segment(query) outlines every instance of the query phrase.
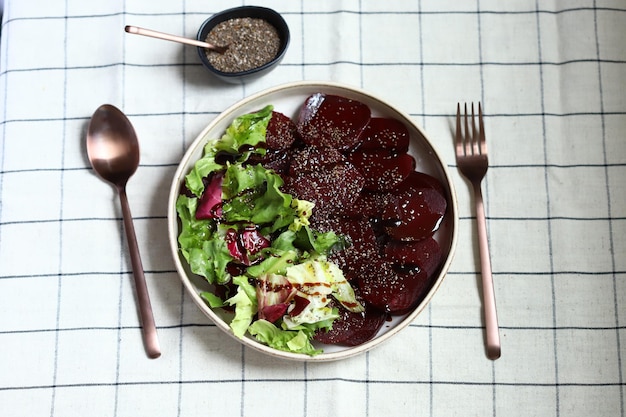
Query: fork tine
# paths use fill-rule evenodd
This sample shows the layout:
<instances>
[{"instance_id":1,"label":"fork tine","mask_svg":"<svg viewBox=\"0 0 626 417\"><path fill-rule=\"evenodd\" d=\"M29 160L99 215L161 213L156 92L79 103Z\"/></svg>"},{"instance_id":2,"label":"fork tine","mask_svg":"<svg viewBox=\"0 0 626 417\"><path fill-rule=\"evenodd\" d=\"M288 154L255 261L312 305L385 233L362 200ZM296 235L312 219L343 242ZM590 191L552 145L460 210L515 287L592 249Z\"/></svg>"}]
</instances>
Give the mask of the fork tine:
<instances>
[{"instance_id":1,"label":"fork tine","mask_svg":"<svg viewBox=\"0 0 626 417\"><path fill-rule=\"evenodd\" d=\"M468 116L468 112L467 103L464 103L464 154L466 155L470 155L473 153L472 150L472 139L469 133Z\"/></svg>"},{"instance_id":2,"label":"fork tine","mask_svg":"<svg viewBox=\"0 0 626 417\"><path fill-rule=\"evenodd\" d=\"M476 124L475 112L474 108L474 104L472 101L471 106L471 122L472 128L471 145L472 155L476 155L480 154L478 134Z\"/></svg>"},{"instance_id":3,"label":"fork tine","mask_svg":"<svg viewBox=\"0 0 626 417\"><path fill-rule=\"evenodd\" d=\"M460 107L460 103L457 103L456 126L456 139L455 143L456 147L456 153L457 157L459 156L463 156L464 154L463 136L461 128L461 120Z\"/></svg>"},{"instance_id":4,"label":"fork tine","mask_svg":"<svg viewBox=\"0 0 626 417\"><path fill-rule=\"evenodd\" d=\"M487 149L485 133L484 128L483 117L481 104L479 101L478 105L479 123L479 139L480 153L484 155L488 154L487 153Z\"/></svg>"}]
</instances>

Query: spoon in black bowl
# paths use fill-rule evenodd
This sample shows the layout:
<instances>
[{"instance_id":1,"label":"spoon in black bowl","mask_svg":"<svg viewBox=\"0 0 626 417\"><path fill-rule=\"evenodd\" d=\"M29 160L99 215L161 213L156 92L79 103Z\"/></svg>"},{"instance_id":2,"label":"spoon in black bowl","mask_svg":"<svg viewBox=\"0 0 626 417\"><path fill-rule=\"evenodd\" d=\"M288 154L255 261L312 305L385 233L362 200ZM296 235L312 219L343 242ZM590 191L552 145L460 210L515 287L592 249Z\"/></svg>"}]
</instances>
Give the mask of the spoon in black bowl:
<instances>
[{"instance_id":1,"label":"spoon in black bowl","mask_svg":"<svg viewBox=\"0 0 626 417\"><path fill-rule=\"evenodd\" d=\"M152 30L128 25L130 26L125 26L125 32L133 34L136 34L179 43L200 47L215 51L221 54L224 54L228 48L228 46L218 46L201 41L182 37Z\"/></svg>"},{"instance_id":2,"label":"spoon in black bowl","mask_svg":"<svg viewBox=\"0 0 626 417\"><path fill-rule=\"evenodd\" d=\"M158 358L161 354L158 337L153 315L131 214L126 193L126 184L138 167L140 154L138 140L133 126L124 114L114 106L106 104L99 107L94 113L89 124L86 141L88 157L95 172L105 181L110 183L117 189L120 199L125 229L130 253L137 296L144 343L147 354L151 358Z\"/></svg>"}]
</instances>

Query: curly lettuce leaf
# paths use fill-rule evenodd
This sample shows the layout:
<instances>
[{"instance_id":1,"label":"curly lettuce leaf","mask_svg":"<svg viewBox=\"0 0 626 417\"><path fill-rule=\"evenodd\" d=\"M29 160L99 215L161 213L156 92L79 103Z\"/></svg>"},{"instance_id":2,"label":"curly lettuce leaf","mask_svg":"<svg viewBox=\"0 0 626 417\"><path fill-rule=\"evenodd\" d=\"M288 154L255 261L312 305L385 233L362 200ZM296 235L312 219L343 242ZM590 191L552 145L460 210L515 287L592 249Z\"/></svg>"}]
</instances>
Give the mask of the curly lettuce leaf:
<instances>
[{"instance_id":1,"label":"curly lettuce leaf","mask_svg":"<svg viewBox=\"0 0 626 417\"><path fill-rule=\"evenodd\" d=\"M242 148L251 148L265 142L267 126L272 116L273 106L269 104L257 112L242 115L236 118L227 129L216 145L216 149L232 153L237 153L241 152Z\"/></svg>"},{"instance_id":2,"label":"curly lettuce leaf","mask_svg":"<svg viewBox=\"0 0 626 417\"><path fill-rule=\"evenodd\" d=\"M306 297L310 302L300 314L285 320L289 328L293 328L293 325L308 323L309 324L331 320L338 317L337 311L329 306L328 294L332 296L351 312L363 312L365 307L357 300L353 289L345 278L342 271L337 265L322 258L308 260L302 263L287 268L286 275L288 281L295 287L299 289L299 295Z\"/></svg>"},{"instance_id":3,"label":"curly lettuce leaf","mask_svg":"<svg viewBox=\"0 0 626 417\"><path fill-rule=\"evenodd\" d=\"M191 271L195 274L205 277L209 283L223 284L229 281L230 276L226 270L227 264L233 259L223 238L218 238L217 228L211 220L196 220L195 213L198 202L198 198L190 198L184 195L180 195L177 200L176 208L181 222L181 231L178 240L181 252L189 264Z\"/></svg>"},{"instance_id":4,"label":"curly lettuce leaf","mask_svg":"<svg viewBox=\"0 0 626 417\"><path fill-rule=\"evenodd\" d=\"M205 146L202 158L197 161L192 169L185 178L186 187L195 195L200 197L204 190L203 178L216 171L222 170L225 166L216 162L216 155L222 151L234 155L242 154L237 161L244 162L252 152L264 154L266 149L256 146L265 141L267 127L272 116L273 106L269 105L257 112L241 115L234 120L219 140L215 141L209 141Z\"/></svg>"},{"instance_id":5,"label":"curly lettuce leaf","mask_svg":"<svg viewBox=\"0 0 626 417\"><path fill-rule=\"evenodd\" d=\"M216 162L215 157L218 151L209 144L205 148L203 157L196 162L190 172L185 176L185 185L195 196L199 197L203 194L205 187L203 179L207 177L212 173L224 169L224 166Z\"/></svg>"},{"instance_id":6,"label":"curly lettuce leaf","mask_svg":"<svg viewBox=\"0 0 626 417\"><path fill-rule=\"evenodd\" d=\"M225 301L226 305L235 306L235 315L230 325L234 335L240 338L244 337L250 326L257 311L257 307L256 290L248 281L247 277L243 276L233 277L233 283L237 285L237 291L235 295Z\"/></svg>"},{"instance_id":7,"label":"curly lettuce leaf","mask_svg":"<svg viewBox=\"0 0 626 417\"><path fill-rule=\"evenodd\" d=\"M224 219L229 222L245 221L265 226L261 233L270 233L288 225L292 223L297 214L291 206L292 196L284 193L279 189L283 184L283 180L279 175L259 165L249 166L231 165L226 169L222 187L224 203L222 209Z\"/></svg>"},{"instance_id":8,"label":"curly lettuce leaf","mask_svg":"<svg viewBox=\"0 0 626 417\"><path fill-rule=\"evenodd\" d=\"M308 333L302 330L292 331L280 329L270 322L265 320L257 320L249 326L248 331L252 335L259 341L266 344L271 347L279 350L297 353L301 353L314 356L323 352L321 349L316 349L312 344Z\"/></svg>"}]
</instances>

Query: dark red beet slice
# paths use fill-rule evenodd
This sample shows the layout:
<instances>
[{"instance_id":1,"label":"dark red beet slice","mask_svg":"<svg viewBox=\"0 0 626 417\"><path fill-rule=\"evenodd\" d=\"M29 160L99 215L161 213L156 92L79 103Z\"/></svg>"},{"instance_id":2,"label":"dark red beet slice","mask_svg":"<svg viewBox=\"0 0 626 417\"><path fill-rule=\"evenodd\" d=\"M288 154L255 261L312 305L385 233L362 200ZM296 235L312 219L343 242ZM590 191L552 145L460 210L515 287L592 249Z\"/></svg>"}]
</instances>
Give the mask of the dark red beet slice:
<instances>
[{"instance_id":1,"label":"dark red beet slice","mask_svg":"<svg viewBox=\"0 0 626 417\"><path fill-rule=\"evenodd\" d=\"M360 149L368 150L377 149L384 149L401 153L407 153L409 146L409 132L405 125L397 119L385 118L371 118L370 122L362 134L362 143Z\"/></svg>"},{"instance_id":2,"label":"dark red beet slice","mask_svg":"<svg viewBox=\"0 0 626 417\"><path fill-rule=\"evenodd\" d=\"M383 150L373 151L358 151L349 155L349 161L355 165L363 175L365 179L364 188L375 191L387 191L400 185L409 175L415 168L415 161L413 157L405 153L401 154L396 154L395 152Z\"/></svg>"},{"instance_id":3,"label":"dark red beet slice","mask_svg":"<svg viewBox=\"0 0 626 417\"><path fill-rule=\"evenodd\" d=\"M400 269L406 270L416 267L423 270L427 273L428 277L432 277L439 266L442 258L441 248L435 239L429 237L422 240L413 242L390 241L386 244L384 249L386 258L392 263L400 266Z\"/></svg>"},{"instance_id":4,"label":"dark red beet slice","mask_svg":"<svg viewBox=\"0 0 626 417\"><path fill-rule=\"evenodd\" d=\"M268 148L266 155L258 157L256 156L250 159L249 158L249 163L260 163L264 168L269 169L274 171L282 177L287 174L290 163L292 152L291 150L269 150Z\"/></svg>"},{"instance_id":5,"label":"dark red beet slice","mask_svg":"<svg viewBox=\"0 0 626 417\"><path fill-rule=\"evenodd\" d=\"M425 271L417 269L410 269L405 273L394 270L391 264L381 259L377 261L370 260L370 273L361 275L358 280L358 284L364 299L371 305L392 315L401 315L410 312L422 299L429 287L429 281Z\"/></svg>"},{"instance_id":6,"label":"dark red beet slice","mask_svg":"<svg viewBox=\"0 0 626 417\"><path fill-rule=\"evenodd\" d=\"M361 134L371 119L371 112L368 106L358 101L339 96L316 93L307 98L300 111L296 125L302 139L305 143L316 146L332 147L341 150L350 150L360 144L360 138Z\"/></svg>"},{"instance_id":7,"label":"dark red beet slice","mask_svg":"<svg viewBox=\"0 0 626 417\"><path fill-rule=\"evenodd\" d=\"M444 189L441 183L434 177L430 175L420 172L415 172L415 174L412 174L412 179L413 183L421 182L421 183L429 185L443 195L444 193ZM409 183L405 184L409 186Z\"/></svg>"},{"instance_id":8,"label":"dark red beet slice","mask_svg":"<svg viewBox=\"0 0 626 417\"><path fill-rule=\"evenodd\" d=\"M340 219L335 219L332 228L335 232L346 237L351 246L340 252L331 254L328 258L337 263L342 269L347 280L351 281L357 279L359 276L372 273L370 262L371 259L377 259L380 257L375 234L371 224L366 220Z\"/></svg>"},{"instance_id":9,"label":"dark red beet slice","mask_svg":"<svg viewBox=\"0 0 626 417\"><path fill-rule=\"evenodd\" d=\"M342 345L349 346L356 346L364 343L373 338L386 321L386 314L378 310L367 307L365 313L353 313L344 309L340 309L340 317L334 321L332 329L328 331L320 331L315 335L315 339L321 343Z\"/></svg>"},{"instance_id":10,"label":"dark red beet slice","mask_svg":"<svg viewBox=\"0 0 626 417\"><path fill-rule=\"evenodd\" d=\"M196 219L203 219L220 218L222 214L222 193L223 173L215 173L206 187L201 198L196 211Z\"/></svg>"},{"instance_id":11,"label":"dark red beet slice","mask_svg":"<svg viewBox=\"0 0 626 417\"><path fill-rule=\"evenodd\" d=\"M304 173L299 173L295 176L286 178L285 190L300 199L315 203L314 212L316 217L327 217L334 213L344 211L353 204L362 188L363 178L356 168L347 162L329 167L325 167L315 171Z\"/></svg>"},{"instance_id":12,"label":"dark red beet slice","mask_svg":"<svg viewBox=\"0 0 626 417\"><path fill-rule=\"evenodd\" d=\"M388 204L383 212L382 219L387 226L386 231L393 239L413 241L422 239L431 235L438 229L445 214L447 206L447 201L443 194L432 185L438 181L429 175L413 171L397 189L398 205Z\"/></svg>"},{"instance_id":13,"label":"dark red beet slice","mask_svg":"<svg viewBox=\"0 0 626 417\"><path fill-rule=\"evenodd\" d=\"M275 150L285 150L291 147L298 137L298 133L295 125L291 119L284 114L274 111L267 127L266 136L266 145L268 149Z\"/></svg>"},{"instance_id":14,"label":"dark red beet slice","mask_svg":"<svg viewBox=\"0 0 626 417\"><path fill-rule=\"evenodd\" d=\"M397 197L391 193L383 192L384 193L363 190L352 207L342 214L345 216L351 218L370 218L379 217L386 206L392 202L397 206Z\"/></svg>"},{"instance_id":15,"label":"dark red beet slice","mask_svg":"<svg viewBox=\"0 0 626 417\"><path fill-rule=\"evenodd\" d=\"M307 298L302 297L296 294L293 298L293 302L292 304L294 307L289 313L290 316L296 316L300 314L307 307L310 302Z\"/></svg>"},{"instance_id":16,"label":"dark red beet slice","mask_svg":"<svg viewBox=\"0 0 626 417\"><path fill-rule=\"evenodd\" d=\"M348 160L336 149L327 147L306 146L306 147L294 152L289 169L290 176L315 171L327 166L345 162Z\"/></svg>"}]
</instances>

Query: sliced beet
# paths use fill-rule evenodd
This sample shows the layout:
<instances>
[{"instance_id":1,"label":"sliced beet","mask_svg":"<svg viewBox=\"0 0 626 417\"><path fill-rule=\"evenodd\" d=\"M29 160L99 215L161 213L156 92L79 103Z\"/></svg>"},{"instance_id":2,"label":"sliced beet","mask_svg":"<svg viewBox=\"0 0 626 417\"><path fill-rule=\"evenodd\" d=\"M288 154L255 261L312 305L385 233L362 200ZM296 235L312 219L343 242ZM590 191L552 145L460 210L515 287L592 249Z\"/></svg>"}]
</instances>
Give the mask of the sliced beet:
<instances>
[{"instance_id":1,"label":"sliced beet","mask_svg":"<svg viewBox=\"0 0 626 417\"><path fill-rule=\"evenodd\" d=\"M265 168L274 171L282 177L287 174L290 163L292 152L291 150L272 150L268 149L266 155L258 157L250 158L249 161L251 163L259 163Z\"/></svg>"},{"instance_id":2,"label":"sliced beet","mask_svg":"<svg viewBox=\"0 0 626 417\"><path fill-rule=\"evenodd\" d=\"M444 190L443 186L439 180L432 176L421 172L415 172L410 180L414 185L419 183L428 185L443 195L444 194ZM405 185L410 185L410 182Z\"/></svg>"},{"instance_id":3,"label":"sliced beet","mask_svg":"<svg viewBox=\"0 0 626 417\"><path fill-rule=\"evenodd\" d=\"M326 331L318 331L315 336L315 340L326 344L330 344L350 346L356 346L364 343L373 338L378 332L385 322L387 315L381 311L371 308L366 308L365 313L352 313L345 309L340 309L340 317L333 322L332 330Z\"/></svg>"},{"instance_id":4,"label":"sliced beet","mask_svg":"<svg viewBox=\"0 0 626 417\"><path fill-rule=\"evenodd\" d=\"M289 170L290 175L294 175L306 173L318 170L324 167L330 166L346 162L347 160L337 149L328 147L307 146L296 151L295 151L291 159Z\"/></svg>"},{"instance_id":5,"label":"sliced beet","mask_svg":"<svg viewBox=\"0 0 626 417\"><path fill-rule=\"evenodd\" d=\"M425 271L417 269L410 270L405 273L396 271L391 264L380 259L376 262L370 261L370 273L361 275L358 280L358 284L364 299L371 305L392 315L401 315L410 312L421 300L429 288L429 282L428 277Z\"/></svg>"},{"instance_id":6,"label":"sliced beet","mask_svg":"<svg viewBox=\"0 0 626 417\"><path fill-rule=\"evenodd\" d=\"M355 167L348 163L344 163L328 167L324 167L315 171L303 173L299 173L294 176L286 178L285 190L300 199L315 203L314 212L316 217L327 217L335 213L344 211L353 204L362 188L364 179Z\"/></svg>"},{"instance_id":7,"label":"sliced beet","mask_svg":"<svg viewBox=\"0 0 626 417\"><path fill-rule=\"evenodd\" d=\"M365 190L363 190L359 195L353 206L342 215L352 218L369 218L380 217L382 212L388 204L393 203L397 206L397 197L391 193L385 192L376 192Z\"/></svg>"},{"instance_id":8,"label":"sliced beet","mask_svg":"<svg viewBox=\"0 0 626 417\"><path fill-rule=\"evenodd\" d=\"M408 152L409 144L409 132L406 126L400 120L389 118L381 118L373 117L364 131L362 135L362 143L360 149L369 150L382 149L404 153Z\"/></svg>"},{"instance_id":9,"label":"sliced beet","mask_svg":"<svg viewBox=\"0 0 626 417\"><path fill-rule=\"evenodd\" d=\"M279 112L273 111L272 116L268 124L266 132L266 145L268 149L275 150L285 150L291 147L291 146L299 137L295 123L287 116Z\"/></svg>"},{"instance_id":10,"label":"sliced beet","mask_svg":"<svg viewBox=\"0 0 626 417\"><path fill-rule=\"evenodd\" d=\"M223 173L219 172L212 176L202 195L195 214L197 220L205 219L218 218L222 217L222 193Z\"/></svg>"},{"instance_id":11,"label":"sliced beet","mask_svg":"<svg viewBox=\"0 0 626 417\"><path fill-rule=\"evenodd\" d=\"M300 111L296 125L302 139L305 143L316 146L331 147L344 151L352 149L360 144L360 136L371 119L371 112L368 106L358 101L339 96L320 93L316 93L306 99Z\"/></svg>"},{"instance_id":12,"label":"sliced beet","mask_svg":"<svg viewBox=\"0 0 626 417\"><path fill-rule=\"evenodd\" d=\"M363 275L372 273L370 260L380 258L375 232L368 220L336 219L332 230L348 239L350 246L336 254L331 254L330 259L336 262L342 269L347 280L352 281Z\"/></svg>"},{"instance_id":13,"label":"sliced beet","mask_svg":"<svg viewBox=\"0 0 626 417\"><path fill-rule=\"evenodd\" d=\"M310 303L310 302L307 298L299 296L300 295L295 295L293 298L293 303L292 301L293 308L289 311L289 315L293 317L299 315Z\"/></svg>"},{"instance_id":14,"label":"sliced beet","mask_svg":"<svg viewBox=\"0 0 626 417\"><path fill-rule=\"evenodd\" d=\"M364 188L375 191L388 191L400 185L409 175L415 168L415 161L413 157L405 153L398 154L392 151L382 150L372 150L370 151L357 151L349 155L349 161L355 165L363 175L365 179Z\"/></svg>"},{"instance_id":15,"label":"sliced beet","mask_svg":"<svg viewBox=\"0 0 626 417\"><path fill-rule=\"evenodd\" d=\"M398 205L388 204L382 214L382 221L387 225L386 232L394 239L398 240L413 241L420 240L432 235L439 227L447 209L447 202L445 196L434 186L439 182L429 175L413 171L407 178L396 190L398 198Z\"/></svg>"},{"instance_id":16,"label":"sliced beet","mask_svg":"<svg viewBox=\"0 0 626 417\"><path fill-rule=\"evenodd\" d=\"M429 237L418 241L411 242L391 241L387 242L384 249L386 258L392 263L400 267L395 270L408 270L415 267L424 270L427 274L431 278L439 266L442 259L442 254L440 246L435 239Z\"/></svg>"}]
</instances>

